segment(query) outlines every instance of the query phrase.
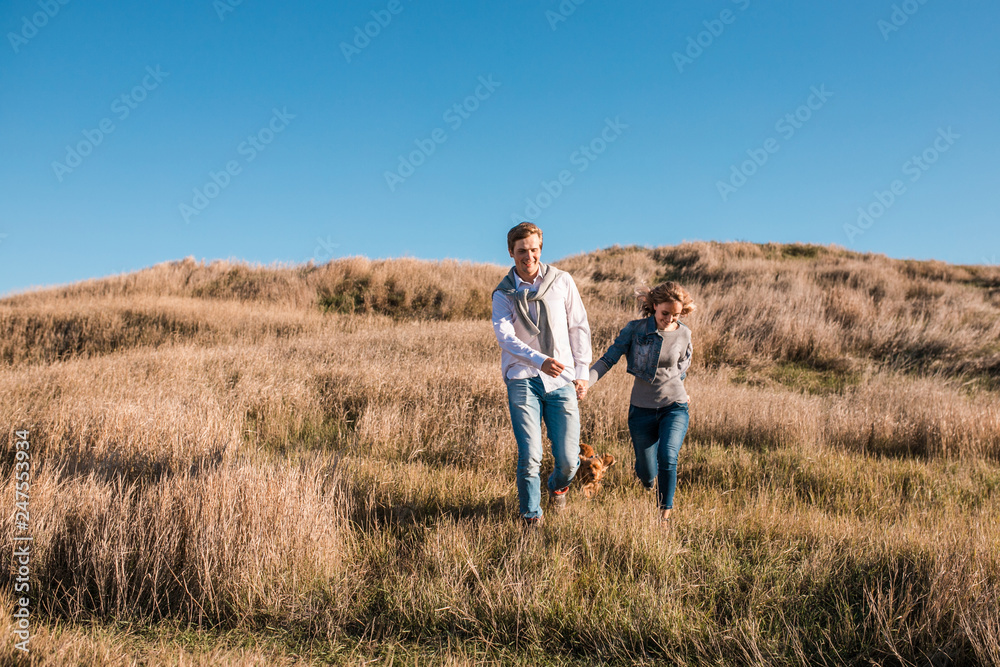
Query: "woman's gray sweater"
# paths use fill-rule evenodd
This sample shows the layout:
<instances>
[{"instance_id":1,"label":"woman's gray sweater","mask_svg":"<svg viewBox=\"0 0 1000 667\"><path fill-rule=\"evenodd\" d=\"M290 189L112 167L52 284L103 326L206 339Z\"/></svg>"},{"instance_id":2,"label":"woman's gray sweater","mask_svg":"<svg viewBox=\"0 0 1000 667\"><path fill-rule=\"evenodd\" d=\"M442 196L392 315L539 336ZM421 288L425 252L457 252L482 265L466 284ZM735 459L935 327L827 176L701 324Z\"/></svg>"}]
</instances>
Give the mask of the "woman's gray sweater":
<instances>
[{"instance_id":1,"label":"woman's gray sweater","mask_svg":"<svg viewBox=\"0 0 1000 667\"><path fill-rule=\"evenodd\" d=\"M654 382L649 382L635 376L630 400L631 404L639 407L652 408L664 407L675 402L687 402L689 399L681 379L691 365L692 352L691 331L687 326L680 326L672 331L656 331L663 339ZM595 383L610 369L603 359L599 359L590 370L590 385Z\"/></svg>"}]
</instances>

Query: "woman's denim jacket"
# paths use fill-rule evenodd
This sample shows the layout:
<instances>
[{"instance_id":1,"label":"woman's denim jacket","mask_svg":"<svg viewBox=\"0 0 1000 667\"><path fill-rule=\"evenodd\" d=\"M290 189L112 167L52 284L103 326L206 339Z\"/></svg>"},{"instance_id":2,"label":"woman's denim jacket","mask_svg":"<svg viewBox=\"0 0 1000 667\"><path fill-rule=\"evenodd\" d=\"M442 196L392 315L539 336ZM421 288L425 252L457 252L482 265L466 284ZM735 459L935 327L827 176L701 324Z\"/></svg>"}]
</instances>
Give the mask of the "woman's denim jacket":
<instances>
[{"instance_id":1,"label":"woman's denim jacket","mask_svg":"<svg viewBox=\"0 0 1000 667\"><path fill-rule=\"evenodd\" d=\"M653 382L655 378L663 339L656 332L655 318L651 316L646 318L630 321L621 331L613 343L599 360L606 366L604 372L611 368L626 352L627 372L648 382ZM685 372L681 377L681 381L687 376ZM679 326L687 326L682 323L678 322ZM604 374L600 372L598 377Z\"/></svg>"}]
</instances>

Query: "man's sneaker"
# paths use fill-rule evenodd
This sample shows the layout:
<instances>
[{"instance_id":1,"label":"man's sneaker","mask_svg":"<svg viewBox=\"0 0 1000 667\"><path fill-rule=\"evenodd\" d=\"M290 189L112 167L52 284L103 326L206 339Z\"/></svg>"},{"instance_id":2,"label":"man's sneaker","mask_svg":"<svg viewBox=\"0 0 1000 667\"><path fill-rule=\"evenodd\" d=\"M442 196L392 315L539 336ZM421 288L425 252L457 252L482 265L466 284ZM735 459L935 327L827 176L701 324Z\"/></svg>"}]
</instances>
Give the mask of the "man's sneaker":
<instances>
[{"instance_id":1,"label":"man's sneaker","mask_svg":"<svg viewBox=\"0 0 1000 667\"><path fill-rule=\"evenodd\" d=\"M535 517L525 517L521 516L522 522L525 527L540 527L543 523L543 516Z\"/></svg>"},{"instance_id":2,"label":"man's sneaker","mask_svg":"<svg viewBox=\"0 0 1000 667\"><path fill-rule=\"evenodd\" d=\"M558 490L549 490L549 503L552 510L558 513L565 509L568 487Z\"/></svg>"}]
</instances>

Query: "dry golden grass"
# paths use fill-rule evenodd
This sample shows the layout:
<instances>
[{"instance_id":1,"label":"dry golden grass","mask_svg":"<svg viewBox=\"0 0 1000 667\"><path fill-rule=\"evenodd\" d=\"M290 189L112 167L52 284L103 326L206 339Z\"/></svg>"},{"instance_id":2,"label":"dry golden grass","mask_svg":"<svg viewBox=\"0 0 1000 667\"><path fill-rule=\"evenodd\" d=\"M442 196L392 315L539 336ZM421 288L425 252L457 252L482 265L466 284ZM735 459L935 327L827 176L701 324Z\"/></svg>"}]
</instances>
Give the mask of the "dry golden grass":
<instances>
[{"instance_id":1,"label":"dry golden grass","mask_svg":"<svg viewBox=\"0 0 1000 667\"><path fill-rule=\"evenodd\" d=\"M402 664L537 663L917 664L947 654L959 664L1000 664L1000 365L1000 269L899 261L819 246L696 243L658 249L614 248L558 262L574 274L588 308L597 355L633 313L630 295L636 285L673 277L689 287L702 308L691 318L696 358L687 380L693 421L681 458L675 534L657 532L651 500L633 482L626 416L631 377L617 368L581 404L584 439L619 459L597 500L571 499L569 511L529 534L516 523L515 452L487 299L505 267L444 262L344 260L317 267L263 267L184 260L123 276L7 298L0 305L0 396L5 497L13 498L14 431L29 428L32 452L31 512L34 664L247 664L397 662ZM11 553L14 516L4 512L0 547ZM0 649L0 664L16 664L19 655L10 641ZM12 570L3 568L0 589L12 589Z\"/></svg>"}]
</instances>

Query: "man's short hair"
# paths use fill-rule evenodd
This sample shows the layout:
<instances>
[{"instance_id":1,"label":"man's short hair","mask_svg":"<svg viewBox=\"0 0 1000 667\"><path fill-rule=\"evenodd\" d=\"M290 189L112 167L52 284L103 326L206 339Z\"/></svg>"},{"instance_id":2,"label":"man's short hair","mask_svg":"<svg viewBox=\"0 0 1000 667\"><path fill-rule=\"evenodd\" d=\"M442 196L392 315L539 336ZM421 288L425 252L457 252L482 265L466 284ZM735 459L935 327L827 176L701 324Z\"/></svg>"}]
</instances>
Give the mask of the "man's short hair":
<instances>
[{"instance_id":1,"label":"man's short hair","mask_svg":"<svg viewBox=\"0 0 1000 667\"><path fill-rule=\"evenodd\" d=\"M531 222L525 221L510 229L507 235L509 253L513 253L515 243L519 240L526 238L533 234L537 234L539 238L539 245L542 246L543 236L542 230Z\"/></svg>"}]
</instances>

